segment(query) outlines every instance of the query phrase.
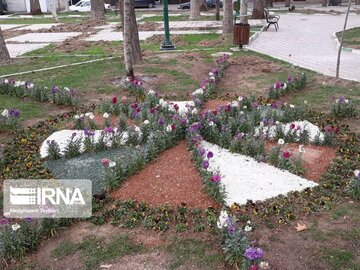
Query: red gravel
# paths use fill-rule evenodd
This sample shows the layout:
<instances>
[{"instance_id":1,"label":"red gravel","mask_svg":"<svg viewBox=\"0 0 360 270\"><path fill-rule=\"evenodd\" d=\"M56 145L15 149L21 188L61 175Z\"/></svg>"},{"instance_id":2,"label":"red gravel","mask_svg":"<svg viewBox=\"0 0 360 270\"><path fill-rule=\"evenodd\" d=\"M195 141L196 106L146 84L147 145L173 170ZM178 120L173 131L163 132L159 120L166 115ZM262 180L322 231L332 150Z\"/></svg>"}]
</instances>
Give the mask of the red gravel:
<instances>
[{"instance_id":1,"label":"red gravel","mask_svg":"<svg viewBox=\"0 0 360 270\"><path fill-rule=\"evenodd\" d=\"M322 175L324 174L331 162L336 156L336 149L331 147L319 146L309 144L304 146L305 150L302 157L304 161L304 165L306 170L305 178L318 182L320 181ZM297 155L298 151L299 144L295 143L287 143L280 148L290 151L292 154ZM271 149L278 144L275 142L266 141L265 148L268 153Z\"/></svg>"},{"instance_id":2,"label":"red gravel","mask_svg":"<svg viewBox=\"0 0 360 270\"><path fill-rule=\"evenodd\" d=\"M166 205L177 206L182 203L186 203L188 207L193 207L206 208L210 206L219 207L214 201L204 193L203 188L202 179L197 170L194 166L190 158L190 153L187 149L186 141L181 141L178 145L160 154L158 158L150 163L139 173L128 178L124 183L121 188L111 194L112 198L121 200L130 199L145 202L153 206Z\"/></svg>"}]
</instances>

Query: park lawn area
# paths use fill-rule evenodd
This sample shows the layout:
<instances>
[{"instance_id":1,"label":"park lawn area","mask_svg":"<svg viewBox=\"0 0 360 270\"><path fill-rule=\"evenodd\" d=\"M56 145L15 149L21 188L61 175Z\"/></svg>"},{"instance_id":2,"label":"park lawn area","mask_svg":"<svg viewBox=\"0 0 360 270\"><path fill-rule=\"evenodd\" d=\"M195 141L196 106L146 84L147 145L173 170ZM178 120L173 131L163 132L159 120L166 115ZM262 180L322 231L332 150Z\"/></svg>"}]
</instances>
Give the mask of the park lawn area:
<instances>
[{"instance_id":1,"label":"park lawn area","mask_svg":"<svg viewBox=\"0 0 360 270\"><path fill-rule=\"evenodd\" d=\"M356 49L360 49L360 27L355 27L357 28L352 28L345 31L343 43L343 47L353 48ZM342 30L341 32L337 32L336 35L339 40L341 40L342 34Z\"/></svg>"}]
</instances>

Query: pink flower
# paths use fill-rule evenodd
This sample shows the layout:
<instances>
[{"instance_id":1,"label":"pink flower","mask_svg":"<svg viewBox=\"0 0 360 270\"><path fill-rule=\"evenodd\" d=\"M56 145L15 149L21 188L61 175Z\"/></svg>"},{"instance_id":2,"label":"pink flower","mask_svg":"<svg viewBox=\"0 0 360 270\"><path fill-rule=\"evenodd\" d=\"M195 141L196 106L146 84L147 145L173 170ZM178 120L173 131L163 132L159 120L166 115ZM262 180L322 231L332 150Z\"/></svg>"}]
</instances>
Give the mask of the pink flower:
<instances>
[{"instance_id":1,"label":"pink flower","mask_svg":"<svg viewBox=\"0 0 360 270\"><path fill-rule=\"evenodd\" d=\"M290 128L290 129L294 129L295 128L295 124L293 123L291 123Z\"/></svg>"},{"instance_id":2,"label":"pink flower","mask_svg":"<svg viewBox=\"0 0 360 270\"><path fill-rule=\"evenodd\" d=\"M124 96L121 98L123 103L127 103L127 98L128 97Z\"/></svg>"},{"instance_id":3,"label":"pink flower","mask_svg":"<svg viewBox=\"0 0 360 270\"><path fill-rule=\"evenodd\" d=\"M115 95L112 99L112 104L117 104L118 100L118 99Z\"/></svg>"},{"instance_id":4,"label":"pink flower","mask_svg":"<svg viewBox=\"0 0 360 270\"><path fill-rule=\"evenodd\" d=\"M102 165L105 167L109 167L110 161L109 159L103 158L101 161Z\"/></svg>"},{"instance_id":5,"label":"pink flower","mask_svg":"<svg viewBox=\"0 0 360 270\"><path fill-rule=\"evenodd\" d=\"M289 151L285 151L282 153L282 157L286 159L290 158L291 157L291 153Z\"/></svg>"},{"instance_id":6,"label":"pink flower","mask_svg":"<svg viewBox=\"0 0 360 270\"><path fill-rule=\"evenodd\" d=\"M217 173L213 175L211 179L212 182L220 182L221 180L221 175L218 173Z\"/></svg>"},{"instance_id":7,"label":"pink flower","mask_svg":"<svg viewBox=\"0 0 360 270\"><path fill-rule=\"evenodd\" d=\"M249 270L258 270L258 268L259 270L258 265L251 265L249 268Z\"/></svg>"}]
</instances>

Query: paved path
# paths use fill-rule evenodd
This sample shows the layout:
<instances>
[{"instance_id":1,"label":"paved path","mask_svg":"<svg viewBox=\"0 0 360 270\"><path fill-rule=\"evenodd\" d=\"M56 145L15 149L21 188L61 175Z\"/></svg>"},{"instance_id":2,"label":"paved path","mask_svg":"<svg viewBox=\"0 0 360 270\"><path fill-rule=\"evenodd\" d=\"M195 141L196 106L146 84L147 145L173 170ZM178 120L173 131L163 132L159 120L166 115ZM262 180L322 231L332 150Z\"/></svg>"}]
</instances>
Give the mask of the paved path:
<instances>
[{"instance_id":1,"label":"paved path","mask_svg":"<svg viewBox=\"0 0 360 270\"><path fill-rule=\"evenodd\" d=\"M305 68L310 69L329 76L335 76L336 70L337 51L331 37L333 33L342 30L345 18L345 15L324 15L320 16L312 15L303 15L295 14L293 15L281 15L279 23L280 29L276 33L273 26L266 32L261 33L259 37L248 47L249 49L275 57ZM341 78L360 81L360 54L343 51L341 55L340 76ZM348 28L360 26L360 15L349 15Z\"/></svg>"}]
</instances>

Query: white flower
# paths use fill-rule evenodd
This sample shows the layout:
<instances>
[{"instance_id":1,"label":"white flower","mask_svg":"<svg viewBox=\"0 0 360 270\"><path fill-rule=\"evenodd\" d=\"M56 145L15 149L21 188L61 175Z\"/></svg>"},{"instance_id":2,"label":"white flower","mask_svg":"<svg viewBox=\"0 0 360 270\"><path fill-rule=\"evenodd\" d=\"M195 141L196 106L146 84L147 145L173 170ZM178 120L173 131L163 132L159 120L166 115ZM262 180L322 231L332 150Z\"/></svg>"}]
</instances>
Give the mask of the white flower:
<instances>
[{"instance_id":1,"label":"white flower","mask_svg":"<svg viewBox=\"0 0 360 270\"><path fill-rule=\"evenodd\" d=\"M249 221L248 219L247 224L251 224L252 223L250 219Z\"/></svg>"},{"instance_id":2,"label":"white flower","mask_svg":"<svg viewBox=\"0 0 360 270\"><path fill-rule=\"evenodd\" d=\"M308 103L307 100L304 100L304 104L307 104Z\"/></svg>"},{"instance_id":3,"label":"white flower","mask_svg":"<svg viewBox=\"0 0 360 270\"><path fill-rule=\"evenodd\" d=\"M272 105L269 103L268 102L267 107L270 107Z\"/></svg>"},{"instance_id":4,"label":"white flower","mask_svg":"<svg viewBox=\"0 0 360 270\"><path fill-rule=\"evenodd\" d=\"M146 125L148 125L150 123L149 120L145 120L143 123Z\"/></svg>"},{"instance_id":5,"label":"white flower","mask_svg":"<svg viewBox=\"0 0 360 270\"><path fill-rule=\"evenodd\" d=\"M70 88L66 87L64 87L64 90L68 92L70 92Z\"/></svg>"},{"instance_id":6,"label":"white flower","mask_svg":"<svg viewBox=\"0 0 360 270\"><path fill-rule=\"evenodd\" d=\"M280 138L278 141L279 146L280 145L284 145L285 143L285 141L284 140Z\"/></svg>"},{"instance_id":7,"label":"white flower","mask_svg":"<svg viewBox=\"0 0 360 270\"><path fill-rule=\"evenodd\" d=\"M164 101L164 99L162 98L160 99L159 100L159 104L162 104Z\"/></svg>"},{"instance_id":8,"label":"white flower","mask_svg":"<svg viewBox=\"0 0 360 270\"><path fill-rule=\"evenodd\" d=\"M25 81L21 81L20 85L23 86L27 83Z\"/></svg>"},{"instance_id":9,"label":"white flower","mask_svg":"<svg viewBox=\"0 0 360 270\"><path fill-rule=\"evenodd\" d=\"M214 76L210 76L210 78L209 78L211 81L215 81L215 77Z\"/></svg>"},{"instance_id":10,"label":"white flower","mask_svg":"<svg viewBox=\"0 0 360 270\"><path fill-rule=\"evenodd\" d=\"M163 108L167 108L169 105L167 101L165 101L161 103L161 105Z\"/></svg>"},{"instance_id":11,"label":"white flower","mask_svg":"<svg viewBox=\"0 0 360 270\"><path fill-rule=\"evenodd\" d=\"M214 76L214 73L213 72L209 72L209 76Z\"/></svg>"},{"instance_id":12,"label":"white flower","mask_svg":"<svg viewBox=\"0 0 360 270\"><path fill-rule=\"evenodd\" d=\"M104 118L109 118L110 115L109 114L105 112L103 115Z\"/></svg>"},{"instance_id":13,"label":"white flower","mask_svg":"<svg viewBox=\"0 0 360 270\"><path fill-rule=\"evenodd\" d=\"M343 101L347 104L350 102L348 101L350 100L346 99Z\"/></svg>"},{"instance_id":14,"label":"white flower","mask_svg":"<svg viewBox=\"0 0 360 270\"><path fill-rule=\"evenodd\" d=\"M243 115L245 113L242 111L240 111L240 115Z\"/></svg>"},{"instance_id":15,"label":"white flower","mask_svg":"<svg viewBox=\"0 0 360 270\"><path fill-rule=\"evenodd\" d=\"M8 79L5 79L4 82L6 84L10 83L9 82Z\"/></svg>"},{"instance_id":16,"label":"white flower","mask_svg":"<svg viewBox=\"0 0 360 270\"><path fill-rule=\"evenodd\" d=\"M246 225L244 228L245 233L246 232L248 232L252 231L252 227L250 225Z\"/></svg>"},{"instance_id":17,"label":"white flower","mask_svg":"<svg viewBox=\"0 0 360 270\"><path fill-rule=\"evenodd\" d=\"M304 145L300 144L302 145L299 145L299 150L298 148L299 153L305 153L306 150L305 149Z\"/></svg>"},{"instance_id":18,"label":"white flower","mask_svg":"<svg viewBox=\"0 0 360 270\"><path fill-rule=\"evenodd\" d=\"M151 88L148 92L148 95L153 95L153 96L157 93L153 90Z\"/></svg>"},{"instance_id":19,"label":"white flower","mask_svg":"<svg viewBox=\"0 0 360 270\"><path fill-rule=\"evenodd\" d=\"M18 224L16 223L12 225L12 229L13 231L17 231L21 226Z\"/></svg>"},{"instance_id":20,"label":"white flower","mask_svg":"<svg viewBox=\"0 0 360 270\"><path fill-rule=\"evenodd\" d=\"M166 130L167 132L171 132L172 130L172 129L171 125L167 125Z\"/></svg>"},{"instance_id":21,"label":"white flower","mask_svg":"<svg viewBox=\"0 0 360 270\"><path fill-rule=\"evenodd\" d=\"M79 115L75 115L74 117L76 120L80 119L80 116Z\"/></svg>"},{"instance_id":22,"label":"white flower","mask_svg":"<svg viewBox=\"0 0 360 270\"><path fill-rule=\"evenodd\" d=\"M199 111L195 108L190 112L193 114L197 114L198 112Z\"/></svg>"},{"instance_id":23,"label":"white flower","mask_svg":"<svg viewBox=\"0 0 360 270\"><path fill-rule=\"evenodd\" d=\"M92 114L92 112L89 112L85 113L85 116L88 117Z\"/></svg>"},{"instance_id":24,"label":"white flower","mask_svg":"<svg viewBox=\"0 0 360 270\"><path fill-rule=\"evenodd\" d=\"M29 88L27 89L31 89L34 88L34 84L32 83L31 83L27 86Z\"/></svg>"},{"instance_id":25,"label":"white flower","mask_svg":"<svg viewBox=\"0 0 360 270\"><path fill-rule=\"evenodd\" d=\"M232 101L231 106L234 107L238 107L239 105L238 101Z\"/></svg>"},{"instance_id":26,"label":"white flower","mask_svg":"<svg viewBox=\"0 0 360 270\"><path fill-rule=\"evenodd\" d=\"M21 86L21 82L20 81L16 81L14 85L14 87L18 87Z\"/></svg>"},{"instance_id":27,"label":"white flower","mask_svg":"<svg viewBox=\"0 0 360 270\"><path fill-rule=\"evenodd\" d=\"M335 102L338 103L339 103L339 99L336 99Z\"/></svg>"},{"instance_id":28,"label":"white flower","mask_svg":"<svg viewBox=\"0 0 360 270\"><path fill-rule=\"evenodd\" d=\"M95 116L92 114L89 116L89 119L93 120Z\"/></svg>"},{"instance_id":29,"label":"white flower","mask_svg":"<svg viewBox=\"0 0 360 270\"><path fill-rule=\"evenodd\" d=\"M269 270L270 268L269 264L266 262L260 262L259 267L261 270Z\"/></svg>"},{"instance_id":30,"label":"white flower","mask_svg":"<svg viewBox=\"0 0 360 270\"><path fill-rule=\"evenodd\" d=\"M292 104L290 104L289 106L290 108L294 108L296 107Z\"/></svg>"},{"instance_id":31,"label":"white flower","mask_svg":"<svg viewBox=\"0 0 360 270\"><path fill-rule=\"evenodd\" d=\"M217 226L220 230L221 229L227 226L227 223L226 222L229 217L227 212L224 210L222 211L221 212L219 218L217 222Z\"/></svg>"},{"instance_id":32,"label":"white flower","mask_svg":"<svg viewBox=\"0 0 360 270\"><path fill-rule=\"evenodd\" d=\"M246 104L244 107L243 105L243 109L247 109L247 108Z\"/></svg>"},{"instance_id":33,"label":"white flower","mask_svg":"<svg viewBox=\"0 0 360 270\"><path fill-rule=\"evenodd\" d=\"M360 170L355 170L354 173L356 177L360 177Z\"/></svg>"},{"instance_id":34,"label":"white flower","mask_svg":"<svg viewBox=\"0 0 360 270\"><path fill-rule=\"evenodd\" d=\"M214 122L212 121L210 121L209 124L209 126L214 126Z\"/></svg>"},{"instance_id":35,"label":"white flower","mask_svg":"<svg viewBox=\"0 0 360 270\"><path fill-rule=\"evenodd\" d=\"M83 118L84 116L84 114L80 114L80 118Z\"/></svg>"},{"instance_id":36,"label":"white flower","mask_svg":"<svg viewBox=\"0 0 360 270\"><path fill-rule=\"evenodd\" d=\"M281 123L278 121L276 121L275 124L278 125Z\"/></svg>"},{"instance_id":37,"label":"white flower","mask_svg":"<svg viewBox=\"0 0 360 270\"><path fill-rule=\"evenodd\" d=\"M241 102L243 99L242 95L241 97L240 95L238 98L238 102L239 100Z\"/></svg>"},{"instance_id":38,"label":"white flower","mask_svg":"<svg viewBox=\"0 0 360 270\"><path fill-rule=\"evenodd\" d=\"M196 95L202 95L204 92L205 91L201 88L200 88L196 90L191 94Z\"/></svg>"},{"instance_id":39,"label":"white flower","mask_svg":"<svg viewBox=\"0 0 360 270\"><path fill-rule=\"evenodd\" d=\"M141 132L141 131L140 127L136 126L134 126L134 130L139 133Z\"/></svg>"},{"instance_id":40,"label":"white flower","mask_svg":"<svg viewBox=\"0 0 360 270\"><path fill-rule=\"evenodd\" d=\"M130 77L126 77L125 81L126 79L126 82L130 82L131 81Z\"/></svg>"},{"instance_id":41,"label":"white flower","mask_svg":"<svg viewBox=\"0 0 360 270\"><path fill-rule=\"evenodd\" d=\"M109 164L109 168L112 168L116 166L116 162L112 161L110 161Z\"/></svg>"},{"instance_id":42,"label":"white flower","mask_svg":"<svg viewBox=\"0 0 360 270\"><path fill-rule=\"evenodd\" d=\"M2 113L3 118L4 117L8 117L9 116L9 112L8 109L4 109Z\"/></svg>"}]
</instances>

